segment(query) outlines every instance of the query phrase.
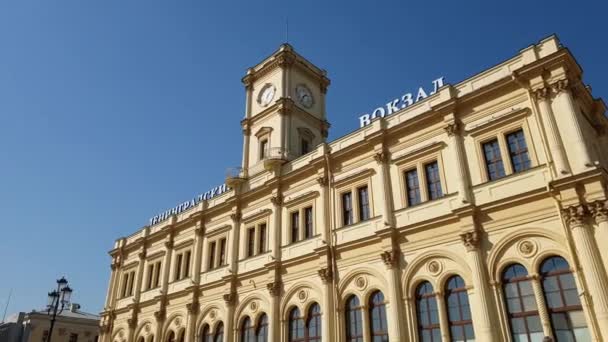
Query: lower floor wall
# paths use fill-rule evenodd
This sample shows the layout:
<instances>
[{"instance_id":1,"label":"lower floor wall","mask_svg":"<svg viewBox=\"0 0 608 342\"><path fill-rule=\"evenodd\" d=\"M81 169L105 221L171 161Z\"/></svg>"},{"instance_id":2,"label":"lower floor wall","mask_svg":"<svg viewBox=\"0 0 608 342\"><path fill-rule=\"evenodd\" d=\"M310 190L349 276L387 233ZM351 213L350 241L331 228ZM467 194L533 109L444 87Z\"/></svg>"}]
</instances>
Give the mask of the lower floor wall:
<instances>
[{"instance_id":1,"label":"lower floor wall","mask_svg":"<svg viewBox=\"0 0 608 342\"><path fill-rule=\"evenodd\" d=\"M473 341L541 341L547 336L559 341L604 341L608 336L608 294L604 254L600 252L596 231L607 228L599 224L561 219L554 213L549 217L510 226L491 226L465 231L461 227L414 242L417 232L406 233L397 237L383 231L373 240L346 247L316 250L304 261L272 264L255 274L225 277L221 283L192 286L186 290L159 297L155 300L106 311L103 316L101 342L260 341Z\"/></svg>"}]
</instances>

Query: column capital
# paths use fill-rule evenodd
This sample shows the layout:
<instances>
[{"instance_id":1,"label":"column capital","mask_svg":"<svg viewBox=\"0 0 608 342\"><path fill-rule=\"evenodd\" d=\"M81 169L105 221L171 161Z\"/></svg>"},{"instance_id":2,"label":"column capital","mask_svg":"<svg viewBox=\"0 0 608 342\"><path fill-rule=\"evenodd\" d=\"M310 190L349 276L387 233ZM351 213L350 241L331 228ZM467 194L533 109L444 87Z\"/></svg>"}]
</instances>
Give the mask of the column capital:
<instances>
[{"instance_id":1,"label":"column capital","mask_svg":"<svg viewBox=\"0 0 608 342\"><path fill-rule=\"evenodd\" d=\"M552 93L552 89L549 87L545 87L534 90L533 93L534 95L538 101L546 100L550 100L553 94Z\"/></svg>"},{"instance_id":2,"label":"column capital","mask_svg":"<svg viewBox=\"0 0 608 342\"><path fill-rule=\"evenodd\" d=\"M267 290L268 290L270 295L272 296L276 296L280 295L281 289L281 285L280 281L273 281L275 282L267 283Z\"/></svg>"},{"instance_id":3,"label":"column capital","mask_svg":"<svg viewBox=\"0 0 608 342\"><path fill-rule=\"evenodd\" d=\"M186 306L187 310L189 314L193 315L198 313L200 307L198 302L193 302L191 303L187 303Z\"/></svg>"},{"instance_id":4,"label":"column capital","mask_svg":"<svg viewBox=\"0 0 608 342\"><path fill-rule=\"evenodd\" d=\"M319 185L324 187L328 185L328 177L324 176L321 176L316 179Z\"/></svg>"},{"instance_id":5,"label":"column capital","mask_svg":"<svg viewBox=\"0 0 608 342\"><path fill-rule=\"evenodd\" d=\"M232 305L235 303L236 299L236 295L234 292L230 292L230 293L223 294L222 298L227 305Z\"/></svg>"},{"instance_id":6,"label":"column capital","mask_svg":"<svg viewBox=\"0 0 608 342\"><path fill-rule=\"evenodd\" d=\"M589 204L589 209L596 223L608 222L608 200L599 200L593 202Z\"/></svg>"},{"instance_id":7,"label":"column capital","mask_svg":"<svg viewBox=\"0 0 608 342\"><path fill-rule=\"evenodd\" d=\"M463 233L460 236L463 243L467 251L472 251L477 250L480 244L480 238L479 233L475 230L476 231L471 231Z\"/></svg>"},{"instance_id":8,"label":"column capital","mask_svg":"<svg viewBox=\"0 0 608 342\"><path fill-rule=\"evenodd\" d=\"M588 216L588 212L586 208L582 203L577 205L573 205L562 209L562 214L569 228L574 228L584 226L585 220Z\"/></svg>"},{"instance_id":9,"label":"column capital","mask_svg":"<svg viewBox=\"0 0 608 342\"><path fill-rule=\"evenodd\" d=\"M283 203L283 198L281 194L279 193L278 193L270 199L273 205L277 206L281 206Z\"/></svg>"},{"instance_id":10,"label":"column capital","mask_svg":"<svg viewBox=\"0 0 608 342\"><path fill-rule=\"evenodd\" d=\"M563 79L558 80L551 84L551 88L555 94L559 94L561 92L568 91L572 88L572 83L569 79L565 78Z\"/></svg>"},{"instance_id":11,"label":"column capital","mask_svg":"<svg viewBox=\"0 0 608 342\"><path fill-rule=\"evenodd\" d=\"M156 320L156 321L160 323L160 322L164 321L166 313L166 311L164 307L161 307L160 309L154 312L154 316Z\"/></svg>"},{"instance_id":12,"label":"column capital","mask_svg":"<svg viewBox=\"0 0 608 342\"><path fill-rule=\"evenodd\" d=\"M237 210L231 214L230 213L230 217L233 222L237 222L241 220L242 217L241 212L240 210Z\"/></svg>"},{"instance_id":13,"label":"column capital","mask_svg":"<svg viewBox=\"0 0 608 342\"><path fill-rule=\"evenodd\" d=\"M376 153L375 152L374 158L378 164L387 164L390 159L389 153L388 152L383 150Z\"/></svg>"},{"instance_id":14,"label":"column capital","mask_svg":"<svg viewBox=\"0 0 608 342\"><path fill-rule=\"evenodd\" d=\"M382 260L387 267L392 269L399 265L399 251L395 249L389 251L385 251L380 254Z\"/></svg>"},{"instance_id":15,"label":"column capital","mask_svg":"<svg viewBox=\"0 0 608 342\"><path fill-rule=\"evenodd\" d=\"M331 281L333 277L333 273L331 269L329 268L322 268L318 270L318 274L324 284L325 284Z\"/></svg>"},{"instance_id":16,"label":"column capital","mask_svg":"<svg viewBox=\"0 0 608 342\"><path fill-rule=\"evenodd\" d=\"M449 137L460 134L462 126L462 124L456 121L452 121L445 126L444 129L448 135Z\"/></svg>"}]
</instances>

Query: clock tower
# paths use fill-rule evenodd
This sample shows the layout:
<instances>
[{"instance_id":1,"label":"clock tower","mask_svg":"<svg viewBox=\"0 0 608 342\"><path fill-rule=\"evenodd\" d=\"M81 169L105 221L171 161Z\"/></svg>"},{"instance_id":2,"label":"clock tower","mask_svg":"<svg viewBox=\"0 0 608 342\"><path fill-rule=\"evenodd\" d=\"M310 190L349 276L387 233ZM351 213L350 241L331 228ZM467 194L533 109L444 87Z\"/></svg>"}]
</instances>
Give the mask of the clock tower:
<instances>
[{"instance_id":1,"label":"clock tower","mask_svg":"<svg viewBox=\"0 0 608 342\"><path fill-rule=\"evenodd\" d=\"M326 75L326 71L317 67L295 52L290 44L283 44L277 51L257 65L248 69L246 76L242 80L246 90L246 102L245 117L241 122L244 140L243 149L242 168L245 176L251 176L274 164L288 161L299 157L311 151L318 145L326 141L329 125L326 119L325 96L330 82Z\"/></svg>"}]
</instances>

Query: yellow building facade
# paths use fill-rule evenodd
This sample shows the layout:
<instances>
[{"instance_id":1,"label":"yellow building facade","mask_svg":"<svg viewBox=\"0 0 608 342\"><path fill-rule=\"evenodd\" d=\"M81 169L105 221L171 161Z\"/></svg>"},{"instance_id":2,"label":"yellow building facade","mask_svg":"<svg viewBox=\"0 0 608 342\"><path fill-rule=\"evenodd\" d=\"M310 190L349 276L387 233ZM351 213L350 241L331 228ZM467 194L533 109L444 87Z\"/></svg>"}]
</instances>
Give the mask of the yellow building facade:
<instances>
[{"instance_id":1,"label":"yellow building facade","mask_svg":"<svg viewBox=\"0 0 608 342\"><path fill-rule=\"evenodd\" d=\"M226 185L153 218L149 224L128 237L118 239L110 252L112 272L101 322L101 342L261 341L541 341L547 336L559 341L608 341L608 248L600 241L608 241L607 167L608 127L604 105L582 82L582 70L570 52L553 35L518 52L515 56L456 85L435 81L435 89L402 96L361 121L363 127L330 143L326 141L329 126L324 105L329 82L325 73L286 45L248 71L243 79L247 96L243 129L243 165L227 172Z\"/></svg>"}]
</instances>

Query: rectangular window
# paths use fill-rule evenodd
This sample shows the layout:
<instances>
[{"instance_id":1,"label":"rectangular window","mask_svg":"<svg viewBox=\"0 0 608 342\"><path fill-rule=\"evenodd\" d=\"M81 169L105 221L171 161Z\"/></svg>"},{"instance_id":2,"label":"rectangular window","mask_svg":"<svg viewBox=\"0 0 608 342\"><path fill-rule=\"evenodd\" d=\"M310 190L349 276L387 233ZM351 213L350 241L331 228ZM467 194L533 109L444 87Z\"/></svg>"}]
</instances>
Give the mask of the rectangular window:
<instances>
[{"instance_id":1,"label":"rectangular window","mask_svg":"<svg viewBox=\"0 0 608 342\"><path fill-rule=\"evenodd\" d=\"M305 225L304 236L305 239L311 238L313 235L313 214L312 207L306 207L304 210Z\"/></svg>"},{"instance_id":2,"label":"rectangular window","mask_svg":"<svg viewBox=\"0 0 608 342\"><path fill-rule=\"evenodd\" d=\"M291 242L293 243L298 241L299 239L299 222L300 218L299 211L298 211L291 213Z\"/></svg>"},{"instance_id":3,"label":"rectangular window","mask_svg":"<svg viewBox=\"0 0 608 342\"><path fill-rule=\"evenodd\" d=\"M150 289L152 288L154 273L154 269L155 265L153 264L149 264L151 265L148 265L148 274L146 289Z\"/></svg>"},{"instance_id":4,"label":"rectangular window","mask_svg":"<svg viewBox=\"0 0 608 342\"><path fill-rule=\"evenodd\" d=\"M442 193L441 182L440 178L439 173L438 163L436 161L425 165L426 180L427 184L427 188L429 200L433 200L442 197Z\"/></svg>"},{"instance_id":5,"label":"rectangular window","mask_svg":"<svg viewBox=\"0 0 608 342\"><path fill-rule=\"evenodd\" d=\"M259 227L259 233L258 252L260 254L266 252L266 237L267 231L266 233L267 228L266 224L261 224Z\"/></svg>"},{"instance_id":6,"label":"rectangular window","mask_svg":"<svg viewBox=\"0 0 608 342\"><path fill-rule=\"evenodd\" d=\"M154 284L154 286L155 288L159 286L160 284L160 278L161 262L157 262L155 266Z\"/></svg>"},{"instance_id":7,"label":"rectangular window","mask_svg":"<svg viewBox=\"0 0 608 342\"><path fill-rule=\"evenodd\" d=\"M405 180L407 196L408 206L415 206L421 202L420 189L418 176L416 168L405 173Z\"/></svg>"},{"instance_id":8,"label":"rectangular window","mask_svg":"<svg viewBox=\"0 0 608 342\"><path fill-rule=\"evenodd\" d=\"M174 280L178 280L181 279L182 274L181 276L183 257L183 253L182 255L181 253L177 255L175 265L175 271Z\"/></svg>"},{"instance_id":9,"label":"rectangular window","mask_svg":"<svg viewBox=\"0 0 608 342\"><path fill-rule=\"evenodd\" d=\"M302 139L301 142L301 154L303 155L309 153L310 151L309 141L306 139Z\"/></svg>"},{"instance_id":10,"label":"rectangular window","mask_svg":"<svg viewBox=\"0 0 608 342\"><path fill-rule=\"evenodd\" d=\"M129 283L128 294L126 295L130 296L133 294L134 280L135 272L133 271L129 273Z\"/></svg>"},{"instance_id":11,"label":"rectangular window","mask_svg":"<svg viewBox=\"0 0 608 342\"><path fill-rule=\"evenodd\" d=\"M368 191L368 188L369 187L366 186L358 188L358 193L359 215L359 220L361 221L368 220L370 217L370 211Z\"/></svg>"},{"instance_id":12,"label":"rectangular window","mask_svg":"<svg viewBox=\"0 0 608 342\"><path fill-rule=\"evenodd\" d=\"M254 255L255 245L255 227L249 227L247 231L247 257L251 257Z\"/></svg>"},{"instance_id":13,"label":"rectangular window","mask_svg":"<svg viewBox=\"0 0 608 342\"><path fill-rule=\"evenodd\" d=\"M123 273L123 280L121 292L122 297L126 297L127 296L127 292L129 277L129 273L125 273L127 272Z\"/></svg>"},{"instance_id":14,"label":"rectangular window","mask_svg":"<svg viewBox=\"0 0 608 342\"><path fill-rule=\"evenodd\" d=\"M483 144L483 150L485 158L486 168L488 175L489 180L495 180L504 177L505 175L504 167L500 151L498 140L495 139L490 141Z\"/></svg>"},{"instance_id":15,"label":"rectangular window","mask_svg":"<svg viewBox=\"0 0 608 342\"><path fill-rule=\"evenodd\" d=\"M69 338L69 342L77 342L78 340L78 334L74 333L71 333Z\"/></svg>"},{"instance_id":16,"label":"rectangular window","mask_svg":"<svg viewBox=\"0 0 608 342\"><path fill-rule=\"evenodd\" d=\"M219 265L221 266L226 265L226 239L224 238L220 240L220 248Z\"/></svg>"},{"instance_id":17,"label":"rectangular window","mask_svg":"<svg viewBox=\"0 0 608 342\"><path fill-rule=\"evenodd\" d=\"M353 224L353 213L352 200L352 196L351 192L347 192L342 194L342 205L343 225L348 225Z\"/></svg>"},{"instance_id":18,"label":"rectangular window","mask_svg":"<svg viewBox=\"0 0 608 342\"><path fill-rule=\"evenodd\" d=\"M216 246L216 242L214 241L210 243L209 255L208 264L208 269L210 270L214 268L215 266L215 262Z\"/></svg>"},{"instance_id":19,"label":"rectangular window","mask_svg":"<svg viewBox=\"0 0 608 342\"><path fill-rule=\"evenodd\" d=\"M519 130L511 133L506 136L506 140L507 140L510 158L514 172L519 172L524 171L530 168L531 164L530 160L523 130Z\"/></svg>"},{"instance_id":20,"label":"rectangular window","mask_svg":"<svg viewBox=\"0 0 608 342\"><path fill-rule=\"evenodd\" d=\"M184 263L184 273L183 278L188 277L190 272L190 267L191 251L187 251L185 252Z\"/></svg>"},{"instance_id":21,"label":"rectangular window","mask_svg":"<svg viewBox=\"0 0 608 342\"><path fill-rule=\"evenodd\" d=\"M268 140L264 139L265 140L261 140L260 145L260 158L258 159L262 160L267 157L268 153Z\"/></svg>"}]
</instances>

